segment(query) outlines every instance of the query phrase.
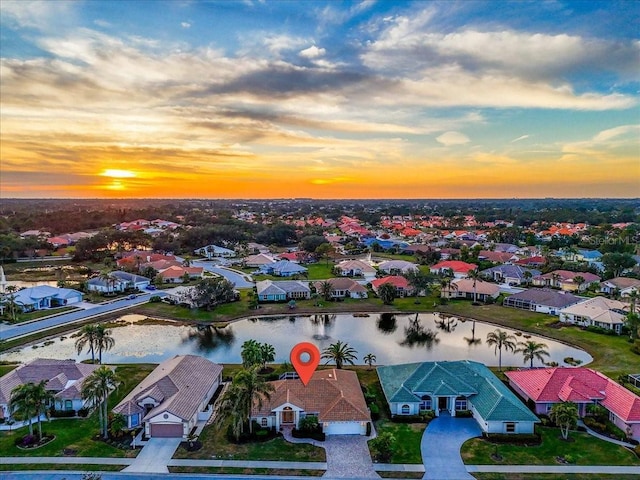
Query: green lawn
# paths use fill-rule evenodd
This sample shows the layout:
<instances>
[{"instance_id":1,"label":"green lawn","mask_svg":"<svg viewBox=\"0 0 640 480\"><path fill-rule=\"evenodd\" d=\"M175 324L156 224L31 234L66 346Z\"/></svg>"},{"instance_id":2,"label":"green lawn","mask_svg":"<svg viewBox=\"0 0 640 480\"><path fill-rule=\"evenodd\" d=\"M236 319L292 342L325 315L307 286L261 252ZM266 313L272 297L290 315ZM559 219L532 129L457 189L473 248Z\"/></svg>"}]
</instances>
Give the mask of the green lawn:
<instances>
[{"instance_id":1,"label":"green lawn","mask_svg":"<svg viewBox=\"0 0 640 480\"><path fill-rule=\"evenodd\" d=\"M1 377L8 373L19 366L18 364L0 364L0 377Z\"/></svg>"},{"instance_id":2,"label":"green lawn","mask_svg":"<svg viewBox=\"0 0 640 480\"><path fill-rule=\"evenodd\" d=\"M37 310L29 313L19 314L16 323L19 323L34 320L45 317L56 315L75 310L80 310L76 307L70 306L62 306L64 307L53 308L45 310Z\"/></svg>"},{"instance_id":3,"label":"green lawn","mask_svg":"<svg viewBox=\"0 0 640 480\"><path fill-rule=\"evenodd\" d=\"M543 439L541 445L533 446L499 445L498 452L503 458L503 462L494 462L491 457L495 450L494 444L479 438L469 440L462 445L461 452L462 458L466 464L474 465L495 464L518 465L522 464L543 465L556 465L556 456L564 456L569 455L574 459L575 465L640 465L640 460L634 453L627 449L595 438L583 432L571 432L569 438L572 440L568 442L561 439L559 429L547 427L538 427Z\"/></svg>"},{"instance_id":4,"label":"green lawn","mask_svg":"<svg viewBox=\"0 0 640 480\"><path fill-rule=\"evenodd\" d=\"M415 423L407 424L388 421L376 422L376 429L378 434L385 432L389 432L393 434L395 438L395 449L390 463L403 464L423 464L420 448L420 443L427 423Z\"/></svg>"},{"instance_id":5,"label":"green lawn","mask_svg":"<svg viewBox=\"0 0 640 480\"><path fill-rule=\"evenodd\" d=\"M307 276L308 281L323 280L335 277L332 271L334 264L323 261L317 263L306 265L304 266L308 269Z\"/></svg>"},{"instance_id":6,"label":"green lawn","mask_svg":"<svg viewBox=\"0 0 640 480\"><path fill-rule=\"evenodd\" d=\"M0 451L6 456L61 456L64 449L72 449L77 451L76 456L117 457L134 456L138 452L121 450L99 440L94 440L94 436L98 433L99 428L97 411L85 419L58 419L43 423L43 432L54 434L57 438L45 446L32 450L22 450L17 448L14 443L15 439L28 433L28 426L11 432L4 431L0 433ZM109 408L111 409L145 377L152 371L155 365L139 364L134 365L121 365L117 367L116 371L122 381L118 389L109 397ZM35 423L34 431L38 430Z\"/></svg>"},{"instance_id":7,"label":"green lawn","mask_svg":"<svg viewBox=\"0 0 640 480\"><path fill-rule=\"evenodd\" d=\"M324 449L307 444L291 444L280 437L264 442L252 442L238 445L229 442L225 436L227 422L219 427L214 425L206 426L199 439L204 445L199 451L189 452L182 448L178 449L173 458L210 459L214 458L230 460L272 460L303 461L312 461L325 462L326 458Z\"/></svg>"}]
</instances>

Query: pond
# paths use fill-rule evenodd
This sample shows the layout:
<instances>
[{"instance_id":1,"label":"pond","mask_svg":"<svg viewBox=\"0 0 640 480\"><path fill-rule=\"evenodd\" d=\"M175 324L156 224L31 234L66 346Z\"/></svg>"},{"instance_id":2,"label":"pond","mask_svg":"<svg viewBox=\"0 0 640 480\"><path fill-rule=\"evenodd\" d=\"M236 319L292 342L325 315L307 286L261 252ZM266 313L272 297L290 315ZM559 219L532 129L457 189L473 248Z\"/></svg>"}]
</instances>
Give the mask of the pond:
<instances>
[{"instance_id":1,"label":"pond","mask_svg":"<svg viewBox=\"0 0 640 480\"><path fill-rule=\"evenodd\" d=\"M103 353L103 363L156 363L179 354L198 354L218 363L241 363L241 346L244 341L251 339L272 344L276 351L276 362L288 361L290 350L297 342L308 341L314 343L322 350L339 339L357 350L360 365L364 356L369 353L376 355L378 364L392 364L425 361L471 359L493 366L499 363L493 347L486 344L486 334L499 327L477 321L462 319L442 314L392 314L384 313L360 317L349 314L251 318L238 321L224 328L198 327L170 322L149 323L140 315L127 315L121 318L122 326L112 329L115 346L111 351ZM86 351L78 355L74 345L76 339L71 332L62 337L57 337L41 343L3 354L3 360L24 362L36 358L76 359L83 360L91 357ZM572 357L585 364L593 360L591 356L582 350L548 339L503 328L516 336L517 341L533 340L547 345L550 356L547 360L564 365L563 358ZM524 366L522 355L503 351L503 366ZM541 366L537 360L534 365Z\"/></svg>"}]
</instances>

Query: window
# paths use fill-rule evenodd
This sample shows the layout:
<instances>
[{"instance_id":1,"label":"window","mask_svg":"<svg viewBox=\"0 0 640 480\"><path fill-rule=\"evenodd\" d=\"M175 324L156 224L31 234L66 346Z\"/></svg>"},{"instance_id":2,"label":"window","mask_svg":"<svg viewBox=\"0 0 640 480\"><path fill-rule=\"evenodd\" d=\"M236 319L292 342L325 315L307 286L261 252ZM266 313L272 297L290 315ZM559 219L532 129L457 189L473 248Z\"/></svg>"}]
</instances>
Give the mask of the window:
<instances>
[{"instance_id":1,"label":"window","mask_svg":"<svg viewBox=\"0 0 640 480\"><path fill-rule=\"evenodd\" d=\"M406 415L408 415L410 412L410 406L406 404L401 406L401 414Z\"/></svg>"},{"instance_id":2,"label":"window","mask_svg":"<svg viewBox=\"0 0 640 480\"><path fill-rule=\"evenodd\" d=\"M459 411L460 410L467 410L467 399L464 397L457 397L455 401L455 410Z\"/></svg>"},{"instance_id":3,"label":"window","mask_svg":"<svg viewBox=\"0 0 640 480\"><path fill-rule=\"evenodd\" d=\"M64 410L71 410L73 409L73 405L71 400L65 400L64 405Z\"/></svg>"},{"instance_id":4,"label":"window","mask_svg":"<svg viewBox=\"0 0 640 480\"><path fill-rule=\"evenodd\" d=\"M131 427L134 427L139 425L139 414L135 414L131 416Z\"/></svg>"},{"instance_id":5,"label":"window","mask_svg":"<svg viewBox=\"0 0 640 480\"><path fill-rule=\"evenodd\" d=\"M267 427L268 425L268 419L266 418L262 418L261 421L261 426L263 427Z\"/></svg>"},{"instance_id":6,"label":"window","mask_svg":"<svg viewBox=\"0 0 640 480\"><path fill-rule=\"evenodd\" d=\"M505 423L505 432L508 433L515 433L516 429L516 423L512 422L507 422L509 423Z\"/></svg>"},{"instance_id":7,"label":"window","mask_svg":"<svg viewBox=\"0 0 640 480\"><path fill-rule=\"evenodd\" d=\"M431 397L427 395L423 396L422 395L422 400L420 404L420 410L431 410L432 408Z\"/></svg>"}]
</instances>

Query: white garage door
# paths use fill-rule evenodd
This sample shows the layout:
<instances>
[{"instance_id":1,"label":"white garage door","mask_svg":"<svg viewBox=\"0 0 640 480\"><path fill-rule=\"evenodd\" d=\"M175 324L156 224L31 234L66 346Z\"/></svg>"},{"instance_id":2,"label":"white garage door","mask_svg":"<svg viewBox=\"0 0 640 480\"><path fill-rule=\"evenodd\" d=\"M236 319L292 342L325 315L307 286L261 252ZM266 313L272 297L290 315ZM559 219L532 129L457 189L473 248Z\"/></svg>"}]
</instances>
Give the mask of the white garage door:
<instances>
[{"instance_id":1,"label":"white garage door","mask_svg":"<svg viewBox=\"0 0 640 480\"><path fill-rule=\"evenodd\" d=\"M345 434L362 434L364 427L361 427L360 422L328 422L330 423L323 428L324 433L328 435Z\"/></svg>"}]
</instances>

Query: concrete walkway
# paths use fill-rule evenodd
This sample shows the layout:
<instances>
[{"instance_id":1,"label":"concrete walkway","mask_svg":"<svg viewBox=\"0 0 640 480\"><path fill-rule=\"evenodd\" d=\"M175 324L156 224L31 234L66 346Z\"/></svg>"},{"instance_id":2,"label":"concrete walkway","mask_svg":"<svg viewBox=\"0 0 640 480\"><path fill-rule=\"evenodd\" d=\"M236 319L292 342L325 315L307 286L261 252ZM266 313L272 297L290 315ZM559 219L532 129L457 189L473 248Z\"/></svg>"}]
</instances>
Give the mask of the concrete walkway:
<instances>
[{"instance_id":1,"label":"concrete walkway","mask_svg":"<svg viewBox=\"0 0 640 480\"><path fill-rule=\"evenodd\" d=\"M130 465L123 470L125 472L163 473L169 473L167 466L181 442L181 438L154 438L149 439L138 455Z\"/></svg>"},{"instance_id":2,"label":"concrete walkway","mask_svg":"<svg viewBox=\"0 0 640 480\"><path fill-rule=\"evenodd\" d=\"M469 465L466 469L470 472L478 473L482 472L499 473L516 473L539 474L571 474L614 475L640 475L640 467L636 466L594 466L546 465Z\"/></svg>"},{"instance_id":3,"label":"concrete walkway","mask_svg":"<svg viewBox=\"0 0 640 480\"><path fill-rule=\"evenodd\" d=\"M634 445L626 442L614 439L598 433L586 426L582 420L578 420L578 426L583 426L588 434L597 438L620 446L629 448L633 449Z\"/></svg>"},{"instance_id":4,"label":"concrete walkway","mask_svg":"<svg viewBox=\"0 0 640 480\"><path fill-rule=\"evenodd\" d=\"M423 435L421 443L421 452L425 470L424 479L437 479L474 480L474 477L469 474L460 456L460 448L466 440L479 436L482 432L474 418L457 418L443 414L431 421Z\"/></svg>"}]
</instances>

